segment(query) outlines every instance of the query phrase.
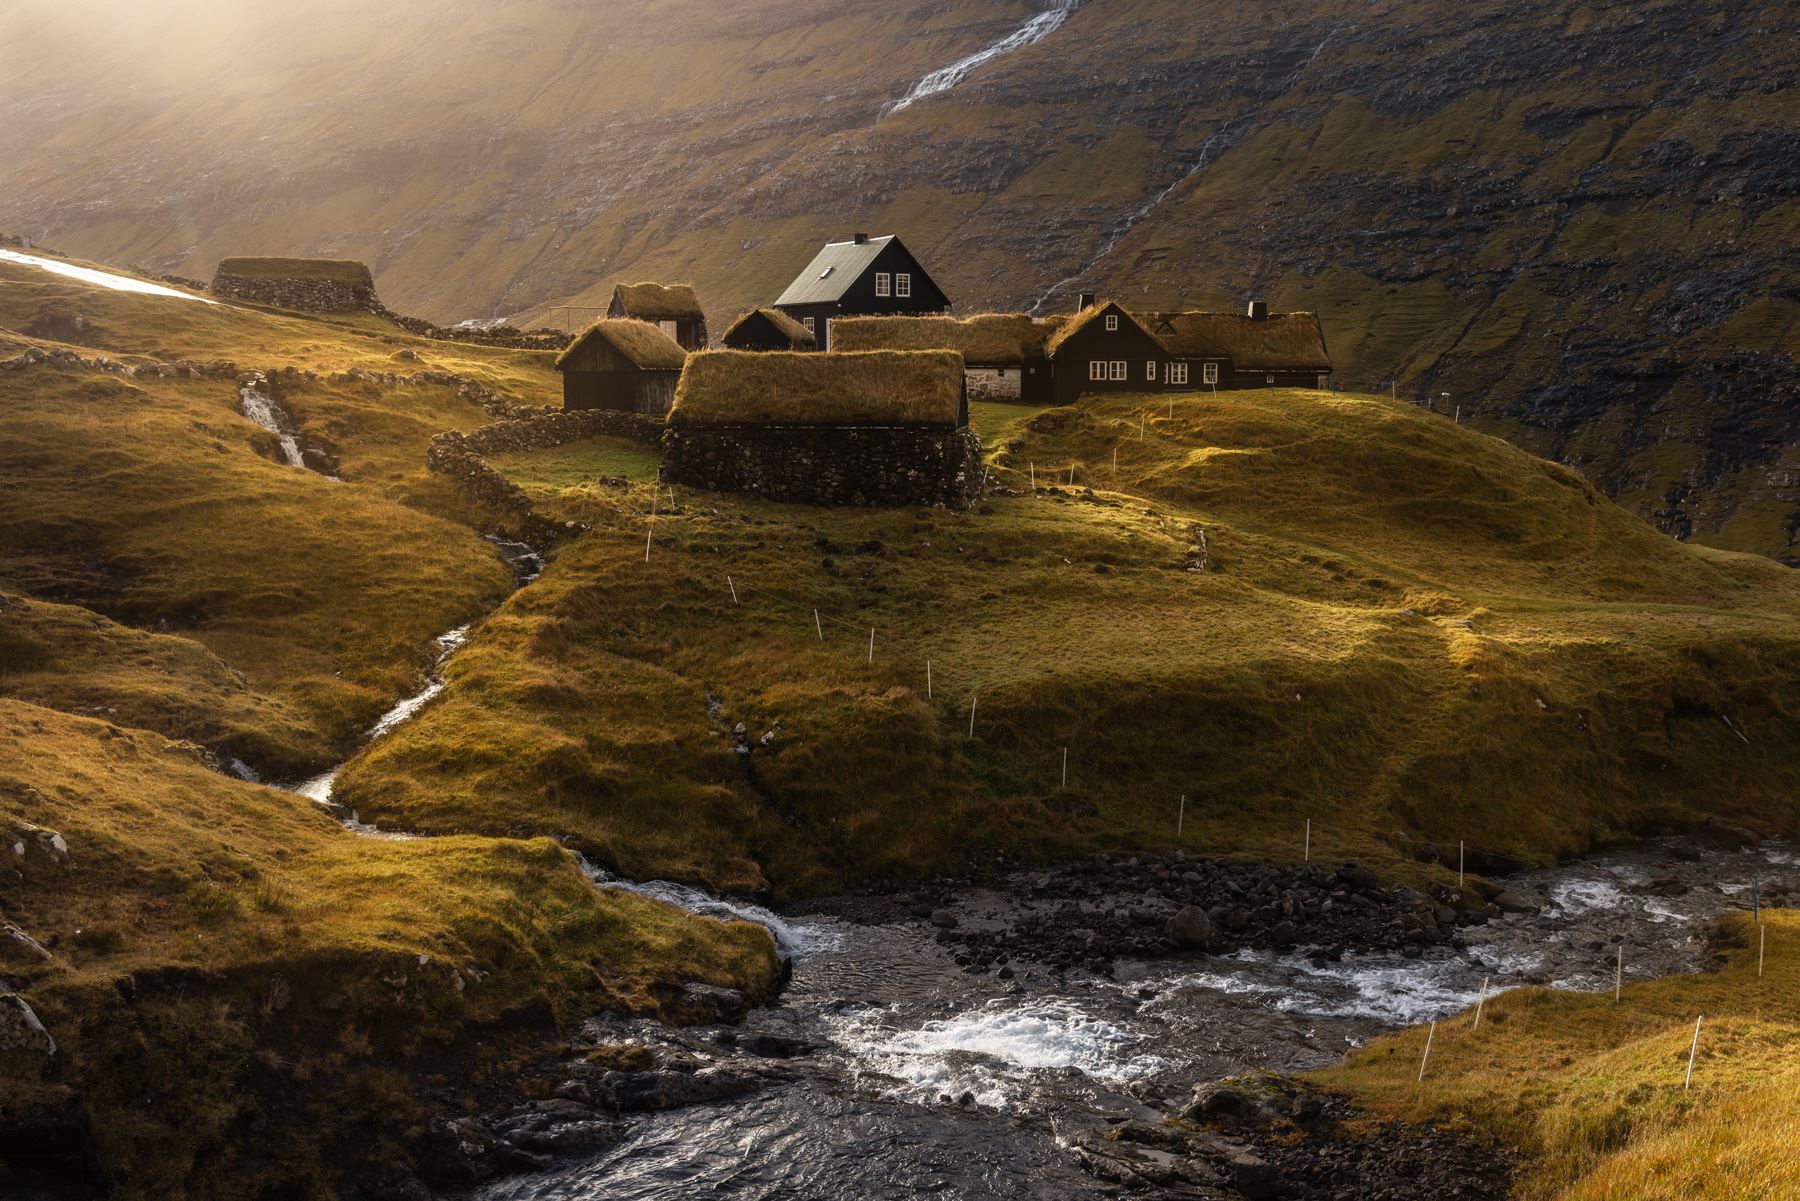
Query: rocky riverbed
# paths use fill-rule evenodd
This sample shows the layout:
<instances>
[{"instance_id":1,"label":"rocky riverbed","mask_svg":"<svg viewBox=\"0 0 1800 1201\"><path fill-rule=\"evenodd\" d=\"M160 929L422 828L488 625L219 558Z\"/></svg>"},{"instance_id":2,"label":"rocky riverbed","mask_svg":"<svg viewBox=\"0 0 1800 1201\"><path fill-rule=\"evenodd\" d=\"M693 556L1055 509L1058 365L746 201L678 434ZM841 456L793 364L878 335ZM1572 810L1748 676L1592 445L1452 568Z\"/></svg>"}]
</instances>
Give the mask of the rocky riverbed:
<instances>
[{"instance_id":1,"label":"rocky riverbed","mask_svg":"<svg viewBox=\"0 0 1800 1201\"><path fill-rule=\"evenodd\" d=\"M1289 1079L1384 1031L1462 1010L1478 996L1526 984L1610 988L1622 954L1627 980L1705 968L1707 923L1726 910L1793 896L1800 850L1719 827L1696 836L1627 846L1506 880L1505 888L1448 899L1388 887L1352 864L1287 868L1138 856L939 883L912 895L833 898L778 915L667 885L632 886L693 907L710 906L769 923L795 965L781 1005L749 1011L734 994L692 989L689 1027L601 1018L591 1022L523 1097L441 1130L436 1184L467 1188L485 1200L666 1197L696 1190L729 1198L814 1197L1088 1198L1109 1196L1363 1198L1505 1197L1511 1170L1504 1156L1446 1131L1356 1122L1340 1099L1318 1096Z\"/></svg>"}]
</instances>

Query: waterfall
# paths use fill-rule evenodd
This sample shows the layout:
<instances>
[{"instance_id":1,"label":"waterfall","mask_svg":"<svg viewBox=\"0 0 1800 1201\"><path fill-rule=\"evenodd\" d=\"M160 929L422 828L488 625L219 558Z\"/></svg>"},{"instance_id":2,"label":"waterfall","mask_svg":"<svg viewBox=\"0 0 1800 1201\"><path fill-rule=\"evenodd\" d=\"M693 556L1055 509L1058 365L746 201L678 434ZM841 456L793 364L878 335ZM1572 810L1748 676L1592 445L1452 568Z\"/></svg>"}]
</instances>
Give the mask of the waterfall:
<instances>
[{"instance_id":1,"label":"waterfall","mask_svg":"<svg viewBox=\"0 0 1800 1201\"><path fill-rule=\"evenodd\" d=\"M240 411L251 420L277 436L286 464L298 467L304 466L301 450L289 419L270 394L266 377L261 372L250 372L240 386Z\"/></svg>"},{"instance_id":2,"label":"waterfall","mask_svg":"<svg viewBox=\"0 0 1800 1201\"><path fill-rule=\"evenodd\" d=\"M1023 26L1001 40L950 65L927 74L916 82L906 95L889 106L882 115L892 115L910 106L917 101L948 90L959 84L975 70L988 63L1041 40L1059 28L1080 5L1081 0L1057 0L1054 7L1034 17Z\"/></svg>"}]
</instances>

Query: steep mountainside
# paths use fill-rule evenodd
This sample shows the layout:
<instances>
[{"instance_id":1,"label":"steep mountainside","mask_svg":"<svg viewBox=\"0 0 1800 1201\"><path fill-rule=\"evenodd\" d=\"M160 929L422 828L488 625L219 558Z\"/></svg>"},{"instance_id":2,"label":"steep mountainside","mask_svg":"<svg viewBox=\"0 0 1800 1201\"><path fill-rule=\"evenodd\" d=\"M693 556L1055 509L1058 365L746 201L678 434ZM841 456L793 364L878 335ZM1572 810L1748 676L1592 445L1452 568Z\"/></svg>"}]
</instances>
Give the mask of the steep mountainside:
<instances>
[{"instance_id":1,"label":"steep mountainside","mask_svg":"<svg viewBox=\"0 0 1800 1201\"><path fill-rule=\"evenodd\" d=\"M201 0L122 18L100 3L0 5L6 28L33 31L0 45L0 226L79 253L198 276L226 253L325 253L369 259L388 303L439 319L519 313L578 321L618 277L691 278L718 319L774 295L820 239L859 228L902 231L964 309L1062 304L1080 286L1148 304L1238 304L1247 293L1321 311L1345 385L1449 399L1476 423L1578 467L1611 494L1675 535L1792 558L1800 522L1800 410L1791 355L1800 340L1798 22L1791 5L1638 0L1601 6L1558 0L1299 0L1255 7L1185 0L843 0L826 11L759 0L356 4L338 0L223 16Z\"/></svg>"}]
</instances>

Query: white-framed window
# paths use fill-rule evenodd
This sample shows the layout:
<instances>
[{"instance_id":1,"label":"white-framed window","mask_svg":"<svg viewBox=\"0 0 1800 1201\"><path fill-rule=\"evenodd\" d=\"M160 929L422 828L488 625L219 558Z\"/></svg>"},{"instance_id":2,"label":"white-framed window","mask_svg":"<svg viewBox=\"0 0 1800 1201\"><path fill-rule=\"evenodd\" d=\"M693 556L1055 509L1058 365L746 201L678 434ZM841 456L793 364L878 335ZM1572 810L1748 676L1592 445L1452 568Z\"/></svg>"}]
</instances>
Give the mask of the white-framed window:
<instances>
[{"instance_id":1,"label":"white-framed window","mask_svg":"<svg viewBox=\"0 0 1800 1201\"><path fill-rule=\"evenodd\" d=\"M1119 327L1119 318L1117 314L1107 314L1105 317L1105 323L1104 327L1106 331L1111 332L1117 331Z\"/></svg>"},{"instance_id":2,"label":"white-framed window","mask_svg":"<svg viewBox=\"0 0 1800 1201\"><path fill-rule=\"evenodd\" d=\"M892 293L892 278L890 273L883 272L875 274L875 296L880 297L889 297Z\"/></svg>"},{"instance_id":3,"label":"white-framed window","mask_svg":"<svg viewBox=\"0 0 1800 1201\"><path fill-rule=\"evenodd\" d=\"M1184 361L1168 363L1167 382L1172 385L1187 385L1189 378L1189 364Z\"/></svg>"},{"instance_id":4,"label":"white-framed window","mask_svg":"<svg viewBox=\"0 0 1800 1201\"><path fill-rule=\"evenodd\" d=\"M1276 378L1274 374L1270 373L1265 376L1266 385L1272 386L1276 383Z\"/></svg>"},{"instance_id":5,"label":"white-framed window","mask_svg":"<svg viewBox=\"0 0 1800 1201\"><path fill-rule=\"evenodd\" d=\"M1320 373L1318 377L1318 389L1323 390L1329 388L1330 384L1330 378L1329 374Z\"/></svg>"},{"instance_id":6,"label":"white-framed window","mask_svg":"<svg viewBox=\"0 0 1800 1201\"><path fill-rule=\"evenodd\" d=\"M1107 378L1107 364L1104 360L1089 360L1089 381L1099 381Z\"/></svg>"},{"instance_id":7,"label":"white-framed window","mask_svg":"<svg viewBox=\"0 0 1800 1201\"><path fill-rule=\"evenodd\" d=\"M1208 362L1203 365L1203 382L1212 385L1217 385L1219 374L1219 364L1215 362Z\"/></svg>"},{"instance_id":8,"label":"white-framed window","mask_svg":"<svg viewBox=\"0 0 1800 1201\"><path fill-rule=\"evenodd\" d=\"M1124 360L1111 361L1110 377L1111 381L1123 382L1128 380L1128 362Z\"/></svg>"},{"instance_id":9,"label":"white-framed window","mask_svg":"<svg viewBox=\"0 0 1800 1201\"><path fill-rule=\"evenodd\" d=\"M1146 380L1153 383L1157 378L1157 367L1156 360L1146 360Z\"/></svg>"},{"instance_id":10,"label":"white-framed window","mask_svg":"<svg viewBox=\"0 0 1800 1201\"><path fill-rule=\"evenodd\" d=\"M815 322L815 318L809 316L802 319L802 325L807 331L816 333Z\"/></svg>"},{"instance_id":11,"label":"white-framed window","mask_svg":"<svg viewBox=\"0 0 1800 1201\"><path fill-rule=\"evenodd\" d=\"M910 273L897 273L894 279L894 295L899 298L910 298L912 294L912 282Z\"/></svg>"}]
</instances>

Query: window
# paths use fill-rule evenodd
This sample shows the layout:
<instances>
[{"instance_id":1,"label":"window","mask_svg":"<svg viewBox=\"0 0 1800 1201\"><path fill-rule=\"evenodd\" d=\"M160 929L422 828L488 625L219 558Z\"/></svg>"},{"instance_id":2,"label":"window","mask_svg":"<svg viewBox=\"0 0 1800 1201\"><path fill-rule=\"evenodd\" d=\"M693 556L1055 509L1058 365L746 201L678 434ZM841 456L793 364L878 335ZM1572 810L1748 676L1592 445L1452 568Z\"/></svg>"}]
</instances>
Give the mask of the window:
<instances>
[{"instance_id":1,"label":"window","mask_svg":"<svg viewBox=\"0 0 1800 1201\"><path fill-rule=\"evenodd\" d=\"M815 325L815 319L809 316L802 319L802 324L807 331L812 332L816 332Z\"/></svg>"},{"instance_id":2,"label":"window","mask_svg":"<svg viewBox=\"0 0 1800 1201\"><path fill-rule=\"evenodd\" d=\"M1127 360L1111 361L1110 377L1112 381L1124 382L1129 378Z\"/></svg>"},{"instance_id":3,"label":"window","mask_svg":"<svg viewBox=\"0 0 1800 1201\"><path fill-rule=\"evenodd\" d=\"M1109 332L1114 332L1118 330L1119 326L1119 319L1117 314L1108 314L1105 318L1105 330Z\"/></svg>"},{"instance_id":4,"label":"window","mask_svg":"<svg viewBox=\"0 0 1800 1201\"><path fill-rule=\"evenodd\" d=\"M1189 378L1189 364L1185 362L1171 362L1168 367L1167 380L1170 385L1187 385Z\"/></svg>"},{"instance_id":5,"label":"window","mask_svg":"<svg viewBox=\"0 0 1800 1201\"><path fill-rule=\"evenodd\" d=\"M1265 376L1265 381L1268 386L1272 386L1276 383L1276 378L1274 374L1270 373Z\"/></svg>"},{"instance_id":6,"label":"window","mask_svg":"<svg viewBox=\"0 0 1800 1201\"><path fill-rule=\"evenodd\" d=\"M890 273L883 272L875 274L875 296L880 297L889 297L892 293L891 285L892 279Z\"/></svg>"},{"instance_id":7,"label":"window","mask_svg":"<svg viewBox=\"0 0 1800 1201\"><path fill-rule=\"evenodd\" d=\"M894 280L895 287L894 293L897 298L910 298L912 294L911 283L911 277L909 273L897 273Z\"/></svg>"},{"instance_id":8,"label":"window","mask_svg":"<svg viewBox=\"0 0 1800 1201\"><path fill-rule=\"evenodd\" d=\"M1106 379L1107 365L1105 361L1099 360L1089 360L1089 381L1097 381Z\"/></svg>"},{"instance_id":9,"label":"window","mask_svg":"<svg viewBox=\"0 0 1800 1201\"><path fill-rule=\"evenodd\" d=\"M1219 364L1215 362L1208 362L1203 365L1203 382L1212 385L1216 385L1218 381L1219 369Z\"/></svg>"},{"instance_id":10,"label":"window","mask_svg":"<svg viewBox=\"0 0 1800 1201\"><path fill-rule=\"evenodd\" d=\"M1330 384L1330 376L1327 374L1320 374L1318 377L1318 388L1322 390L1329 388Z\"/></svg>"},{"instance_id":11,"label":"window","mask_svg":"<svg viewBox=\"0 0 1800 1201\"><path fill-rule=\"evenodd\" d=\"M1157 365L1155 360L1146 360L1146 380L1153 383L1157 378Z\"/></svg>"}]
</instances>

